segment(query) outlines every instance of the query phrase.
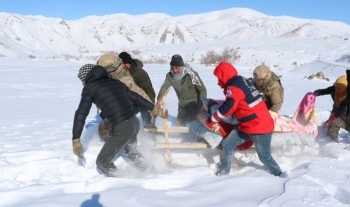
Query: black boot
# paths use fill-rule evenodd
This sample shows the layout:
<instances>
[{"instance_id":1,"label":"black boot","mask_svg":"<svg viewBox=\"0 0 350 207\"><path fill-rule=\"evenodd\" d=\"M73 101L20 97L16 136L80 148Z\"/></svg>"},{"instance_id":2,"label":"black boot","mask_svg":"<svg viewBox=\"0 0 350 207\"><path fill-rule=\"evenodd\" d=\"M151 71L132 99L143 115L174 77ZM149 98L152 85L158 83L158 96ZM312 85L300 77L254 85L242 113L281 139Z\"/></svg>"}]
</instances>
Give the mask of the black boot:
<instances>
[{"instance_id":1,"label":"black boot","mask_svg":"<svg viewBox=\"0 0 350 207\"><path fill-rule=\"evenodd\" d=\"M125 154L139 170L143 172L147 170L149 168L149 164L147 160L145 158L137 149L137 148L131 145L129 145L125 147Z\"/></svg>"},{"instance_id":2,"label":"black boot","mask_svg":"<svg viewBox=\"0 0 350 207\"><path fill-rule=\"evenodd\" d=\"M106 174L107 177L119 177L117 173L118 169L117 168L114 164L114 163L107 164L97 163L96 163L100 170L105 174Z\"/></svg>"}]
</instances>

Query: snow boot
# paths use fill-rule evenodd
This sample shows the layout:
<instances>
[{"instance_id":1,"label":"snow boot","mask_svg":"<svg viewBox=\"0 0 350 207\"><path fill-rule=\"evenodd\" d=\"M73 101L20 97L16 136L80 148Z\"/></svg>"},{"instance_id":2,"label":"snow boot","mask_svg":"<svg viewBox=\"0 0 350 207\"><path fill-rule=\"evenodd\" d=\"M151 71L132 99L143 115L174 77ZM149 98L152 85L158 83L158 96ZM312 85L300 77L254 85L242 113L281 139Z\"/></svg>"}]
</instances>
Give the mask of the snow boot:
<instances>
[{"instance_id":1,"label":"snow boot","mask_svg":"<svg viewBox=\"0 0 350 207\"><path fill-rule=\"evenodd\" d=\"M135 145L131 144L129 144L124 148L125 150L125 154L128 159L142 172L146 171L149 167L149 163L148 162L145 158L137 149Z\"/></svg>"}]
</instances>

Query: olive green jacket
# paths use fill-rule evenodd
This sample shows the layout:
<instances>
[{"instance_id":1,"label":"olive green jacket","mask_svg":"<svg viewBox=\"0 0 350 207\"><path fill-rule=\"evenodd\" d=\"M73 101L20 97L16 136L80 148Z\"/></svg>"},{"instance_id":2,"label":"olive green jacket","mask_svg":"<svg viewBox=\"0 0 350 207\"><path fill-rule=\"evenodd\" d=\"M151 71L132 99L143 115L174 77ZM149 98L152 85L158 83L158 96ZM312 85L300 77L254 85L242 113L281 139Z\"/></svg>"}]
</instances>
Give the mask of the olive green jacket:
<instances>
[{"instance_id":1,"label":"olive green jacket","mask_svg":"<svg viewBox=\"0 0 350 207\"><path fill-rule=\"evenodd\" d=\"M268 109L271 111L278 113L278 112L281 108L283 102L284 96L284 90L280 81L280 78L273 72L271 72L271 76L269 79L265 80L264 84L262 86L258 86L255 82L254 85L262 96L262 97L266 104Z\"/></svg>"},{"instance_id":2,"label":"olive green jacket","mask_svg":"<svg viewBox=\"0 0 350 207\"><path fill-rule=\"evenodd\" d=\"M150 99L154 102L155 96L155 92L148 74L142 67L143 67L143 63L137 59L133 59L133 61L129 70L129 72L133 78L136 85L143 89Z\"/></svg>"},{"instance_id":3,"label":"olive green jacket","mask_svg":"<svg viewBox=\"0 0 350 207\"><path fill-rule=\"evenodd\" d=\"M191 102L195 102L198 103L203 99L207 97L207 91L205 86L196 71L192 71L195 73L199 80L201 84L199 85L194 85L192 82L190 75L186 74L183 78L184 79L182 84L178 81L173 78L171 72L166 73L166 78L159 91L157 99L159 102L164 95L169 87L173 87L175 91L179 101L178 106L182 107L186 105Z\"/></svg>"}]
</instances>

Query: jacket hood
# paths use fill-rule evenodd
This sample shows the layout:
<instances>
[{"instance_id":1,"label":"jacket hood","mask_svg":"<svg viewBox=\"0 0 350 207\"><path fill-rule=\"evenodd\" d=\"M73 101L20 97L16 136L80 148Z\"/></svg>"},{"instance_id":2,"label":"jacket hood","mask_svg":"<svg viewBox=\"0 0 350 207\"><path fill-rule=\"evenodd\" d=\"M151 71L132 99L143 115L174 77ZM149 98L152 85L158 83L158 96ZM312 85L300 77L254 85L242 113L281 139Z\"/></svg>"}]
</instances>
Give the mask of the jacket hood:
<instances>
[{"instance_id":1,"label":"jacket hood","mask_svg":"<svg viewBox=\"0 0 350 207\"><path fill-rule=\"evenodd\" d=\"M86 84L90 83L97 80L104 79L108 78L108 73L105 69L104 67L100 66L96 66L94 67L93 67L87 75L85 81Z\"/></svg>"},{"instance_id":2,"label":"jacket hood","mask_svg":"<svg viewBox=\"0 0 350 207\"><path fill-rule=\"evenodd\" d=\"M142 69L143 65L143 64L140 60L136 59L133 59L132 64L131 62L131 66L128 70L132 76L134 74L140 69Z\"/></svg>"},{"instance_id":3,"label":"jacket hood","mask_svg":"<svg viewBox=\"0 0 350 207\"><path fill-rule=\"evenodd\" d=\"M136 63L136 67L139 68L143 68L143 64L140 60L136 59L134 59L132 60Z\"/></svg>"},{"instance_id":4,"label":"jacket hood","mask_svg":"<svg viewBox=\"0 0 350 207\"><path fill-rule=\"evenodd\" d=\"M215 69L213 73L219 80L219 85L222 87L224 86L220 85L221 84L227 85L225 84L232 78L238 76L238 73L234 66L227 62L221 62Z\"/></svg>"}]
</instances>

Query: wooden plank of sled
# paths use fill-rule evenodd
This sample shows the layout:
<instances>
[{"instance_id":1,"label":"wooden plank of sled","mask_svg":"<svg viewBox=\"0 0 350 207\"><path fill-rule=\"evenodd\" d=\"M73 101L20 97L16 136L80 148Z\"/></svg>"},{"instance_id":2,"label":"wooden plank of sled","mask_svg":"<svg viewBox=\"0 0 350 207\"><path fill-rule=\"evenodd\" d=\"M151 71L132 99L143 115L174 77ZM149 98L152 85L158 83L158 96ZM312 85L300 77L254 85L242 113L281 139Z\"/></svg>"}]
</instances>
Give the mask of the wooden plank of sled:
<instances>
[{"instance_id":1,"label":"wooden plank of sled","mask_svg":"<svg viewBox=\"0 0 350 207\"><path fill-rule=\"evenodd\" d=\"M164 128L165 144L169 144L168 128L167 125L167 119L163 119ZM173 163L172 158L170 151L170 148L166 148L167 155L169 160L169 164L174 167L179 167L182 166L175 163ZM169 87L166 92L162 98L163 112L167 111L166 110L166 97L170 90L170 87Z\"/></svg>"},{"instance_id":2,"label":"wooden plank of sled","mask_svg":"<svg viewBox=\"0 0 350 207\"><path fill-rule=\"evenodd\" d=\"M167 157L168 155L169 165L175 168L186 168L191 166L186 166L173 162L173 161L170 150L172 148L208 148L208 147L205 143L201 143L181 144L183 145L169 143L169 138L168 133L170 132L184 132L188 133L189 131L188 127L168 127L167 124L167 119L163 119L163 121L164 127L162 131L164 132L165 139L165 143L156 143L154 144L155 148L159 148L166 149ZM170 91L170 86L162 98L163 111L167 110L166 109L166 97L169 91ZM160 127L155 131L161 132L159 131L163 128ZM172 131L172 129L177 129L174 131ZM188 147L191 146L192 144L192 147ZM156 129L151 129L154 130Z\"/></svg>"},{"instance_id":3,"label":"wooden plank of sled","mask_svg":"<svg viewBox=\"0 0 350 207\"><path fill-rule=\"evenodd\" d=\"M190 131L191 130L187 127L167 127L168 132L186 133L189 133ZM144 131L151 132L164 132L164 127L158 127L157 125L157 128L144 128Z\"/></svg>"},{"instance_id":4,"label":"wooden plank of sled","mask_svg":"<svg viewBox=\"0 0 350 207\"><path fill-rule=\"evenodd\" d=\"M155 135L156 131L152 131L152 138L154 142L156 142L156 138ZM155 127L156 117L153 117L152 120L152 126Z\"/></svg>"},{"instance_id":5,"label":"wooden plank of sled","mask_svg":"<svg viewBox=\"0 0 350 207\"><path fill-rule=\"evenodd\" d=\"M167 143L155 143L155 148L170 149L185 149L202 148L211 148L205 143Z\"/></svg>"}]
</instances>

